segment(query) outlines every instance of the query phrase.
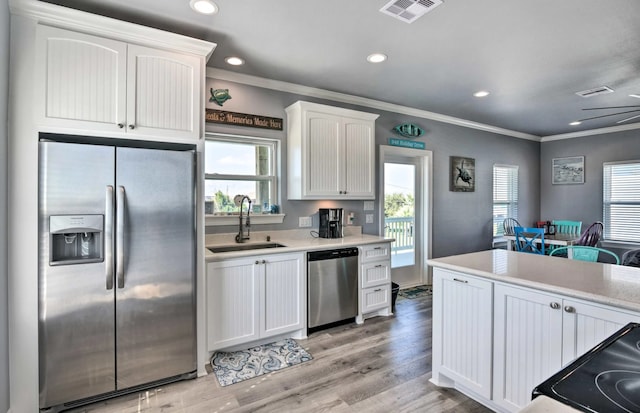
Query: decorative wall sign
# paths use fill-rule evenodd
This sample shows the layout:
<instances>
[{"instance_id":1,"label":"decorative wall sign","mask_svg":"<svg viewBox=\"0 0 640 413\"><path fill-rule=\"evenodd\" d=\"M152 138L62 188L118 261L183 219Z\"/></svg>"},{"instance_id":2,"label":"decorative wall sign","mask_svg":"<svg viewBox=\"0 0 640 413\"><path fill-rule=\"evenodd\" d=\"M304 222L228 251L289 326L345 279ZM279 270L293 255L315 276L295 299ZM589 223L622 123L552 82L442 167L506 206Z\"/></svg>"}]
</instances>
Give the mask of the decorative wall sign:
<instances>
[{"instance_id":1,"label":"decorative wall sign","mask_svg":"<svg viewBox=\"0 0 640 413\"><path fill-rule=\"evenodd\" d=\"M224 102L225 102L230 99L231 99L231 97L229 93L229 89L216 89L210 88L210 92L211 96L209 100L210 102L214 102L220 106L223 106Z\"/></svg>"},{"instance_id":2,"label":"decorative wall sign","mask_svg":"<svg viewBox=\"0 0 640 413\"><path fill-rule=\"evenodd\" d=\"M407 123L396 126L394 129L397 133L404 137L410 138L414 138L422 136L424 132L421 128L416 125Z\"/></svg>"},{"instance_id":3,"label":"decorative wall sign","mask_svg":"<svg viewBox=\"0 0 640 413\"><path fill-rule=\"evenodd\" d=\"M557 158L552 159L552 184L584 184L584 156L575 156L571 157Z\"/></svg>"},{"instance_id":4,"label":"decorative wall sign","mask_svg":"<svg viewBox=\"0 0 640 413\"><path fill-rule=\"evenodd\" d=\"M283 119L281 118L268 117L264 116L231 112L207 108L206 111L205 118L206 122L259 128L277 130L283 130Z\"/></svg>"},{"instance_id":5,"label":"decorative wall sign","mask_svg":"<svg viewBox=\"0 0 640 413\"><path fill-rule=\"evenodd\" d=\"M416 141L412 141L403 139L399 139L390 137L391 138L388 139L389 145L416 149L425 149L425 144L424 142Z\"/></svg>"},{"instance_id":6,"label":"decorative wall sign","mask_svg":"<svg viewBox=\"0 0 640 413\"><path fill-rule=\"evenodd\" d=\"M475 192L475 159L455 156L450 156L450 191L459 192Z\"/></svg>"}]
</instances>

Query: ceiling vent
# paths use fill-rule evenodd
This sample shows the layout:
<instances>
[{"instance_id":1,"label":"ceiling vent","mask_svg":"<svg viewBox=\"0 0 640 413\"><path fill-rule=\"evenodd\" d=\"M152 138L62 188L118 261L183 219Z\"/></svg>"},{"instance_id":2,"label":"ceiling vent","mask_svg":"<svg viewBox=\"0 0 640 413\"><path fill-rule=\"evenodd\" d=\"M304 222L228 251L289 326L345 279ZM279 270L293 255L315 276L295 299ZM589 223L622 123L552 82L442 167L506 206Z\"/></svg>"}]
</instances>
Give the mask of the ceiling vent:
<instances>
[{"instance_id":1,"label":"ceiling vent","mask_svg":"<svg viewBox=\"0 0 640 413\"><path fill-rule=\"evenodd\" d=\"M389 15L407 23L411 23L417 19L441 4L442 4L442 0L392 0L380 9L381 12Z\"/></svg>"},{"instance_id":2,"label":"ceiling vent","mask_svg":"<svg viewBox=\"0 0 640 413\"><path fill-rule=\"evenodd\" d=\"M606 86L602 86L600 87L578 92L575 93L579 96L586 98L598 95L612 93L614 92L614 90Z\"/></svg>"}]
</instances>

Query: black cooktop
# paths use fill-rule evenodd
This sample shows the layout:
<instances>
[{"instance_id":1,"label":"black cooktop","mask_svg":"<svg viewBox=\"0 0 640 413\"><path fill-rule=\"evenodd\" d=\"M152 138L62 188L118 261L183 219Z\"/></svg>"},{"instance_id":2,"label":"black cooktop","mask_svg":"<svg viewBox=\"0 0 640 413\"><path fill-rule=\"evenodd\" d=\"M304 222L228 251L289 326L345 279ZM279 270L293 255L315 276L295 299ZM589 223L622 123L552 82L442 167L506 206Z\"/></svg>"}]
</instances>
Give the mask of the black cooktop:
<instances>
[{"instance_id":1,"label":"black cooktop","mask_svg":"<svg viewBox=\"0 0 640 413\"><path fill-rule=\"evenodd\" d=\"M533 398L539 395L545 395L584 412L612 413L623 412L640 412L640 324L631 322L588 352L577 359L534 389Z\"/></svg>"}]
</instances>

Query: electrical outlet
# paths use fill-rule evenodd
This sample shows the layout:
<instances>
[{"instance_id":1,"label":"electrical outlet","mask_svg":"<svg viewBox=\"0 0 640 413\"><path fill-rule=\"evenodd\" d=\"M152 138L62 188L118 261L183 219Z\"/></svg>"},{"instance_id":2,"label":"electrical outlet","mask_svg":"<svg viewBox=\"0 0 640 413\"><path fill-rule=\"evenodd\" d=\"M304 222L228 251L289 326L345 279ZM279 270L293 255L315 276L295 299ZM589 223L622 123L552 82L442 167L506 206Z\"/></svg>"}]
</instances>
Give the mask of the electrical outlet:
<instances>
[{"instance_id":1,"label":"electrical outlet","mask_svg":"<svg viewBox=\"0 0 640 413\"><path fill-rule=\"evenodd\" d=\"M373 223L373 214L367 214L365 215L366 221L366 223Z\"/></svg>"},{"instance_id":2,"label":"electrical outlet","mask_svg":"<svg viewBox=\"0 0 640 413\"><path fill-rule=\"evenodd\" d=\"M363 209L366 211L370 211L374 210L374 201L364 201L364 204Z\"/></svg>"},{"instance_id":3,"label":"electrical outlet","mask_svg":"<svg viewBox=\"0 0 640 413\"><path fill-rule=\"evenodd\" d=\"M311 227L312 225L312 218L310 217L299 217L299 227Z\"/></svg>"}]
</instances>

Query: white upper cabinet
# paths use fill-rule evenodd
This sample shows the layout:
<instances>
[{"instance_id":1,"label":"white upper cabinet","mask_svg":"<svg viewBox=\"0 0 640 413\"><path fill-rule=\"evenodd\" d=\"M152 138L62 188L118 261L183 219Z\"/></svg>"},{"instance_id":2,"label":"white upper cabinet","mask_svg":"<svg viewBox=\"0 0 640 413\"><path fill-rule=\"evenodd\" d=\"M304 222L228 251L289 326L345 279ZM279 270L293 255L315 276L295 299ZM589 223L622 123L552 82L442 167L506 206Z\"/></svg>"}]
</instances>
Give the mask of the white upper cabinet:
<instances>
[{"instance_id":1,"label":"white upper cabinet","mask_svg":"<svg viewBox=\"0 0 640 413\"><path fill-rule=\"evenodd\" d=\"M167 51L52 27L38 25L38 54L41 84L37 93L42 93L39 121L45 127L59 128L121 134L131 138L146 137L195 140L199 138L202 107L200 86L202 82L202 59L196 56Z\"/></svg>"},{"instance_id":2,"label":"white upper cabinet","mask_svg":"<svg viewBox=\"0 0 640 413\"><path fill-rule=\"evenodd\" d=\"M375 120L379 115L300 101L286 108L288 119L288 199L375 199L374 185L375 179L374 169L375 143Z\"/></svg>"}]
</instances>

